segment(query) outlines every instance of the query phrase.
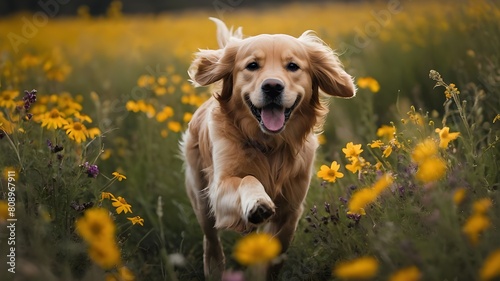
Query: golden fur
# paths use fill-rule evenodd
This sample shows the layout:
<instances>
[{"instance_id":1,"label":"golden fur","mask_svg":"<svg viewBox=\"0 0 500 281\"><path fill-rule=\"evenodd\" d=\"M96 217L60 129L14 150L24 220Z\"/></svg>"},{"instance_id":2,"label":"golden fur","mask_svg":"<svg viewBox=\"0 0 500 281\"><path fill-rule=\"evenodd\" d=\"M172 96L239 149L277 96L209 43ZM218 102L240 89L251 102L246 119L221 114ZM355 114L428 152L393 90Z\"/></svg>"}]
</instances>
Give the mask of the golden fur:
<instances>
[{"instance_id":1,"label":"golden fur","mask_svg":"<svg viewBox=\"0 0 500 281\"><path fill-rule=\"evenodd\" d=\"M288 248L303 210L303 203L310 183L315 152L318 145L315 131L320 130L328 109L320 97L321 93L346 98L354 97L355 91L351 76L346 73L334 52L309 30L297 38L282 34L270 35L266 34L243 38L239 29L234 32L228 29L221 20L212 19L217 25L220 50L202 50L197 53L189 71L193 84L202 86L219 83L221 88L196 111L183 138L181 147L185 161L186 177L186 188L194 210L204 233L204 274L219 279L224 269L224 256L218 236L217 229L230 229L246 233L260 226L280 240L283 252ZM279 265L268 274L271 279L277 276Z\"/></svg>"}]
</instances>

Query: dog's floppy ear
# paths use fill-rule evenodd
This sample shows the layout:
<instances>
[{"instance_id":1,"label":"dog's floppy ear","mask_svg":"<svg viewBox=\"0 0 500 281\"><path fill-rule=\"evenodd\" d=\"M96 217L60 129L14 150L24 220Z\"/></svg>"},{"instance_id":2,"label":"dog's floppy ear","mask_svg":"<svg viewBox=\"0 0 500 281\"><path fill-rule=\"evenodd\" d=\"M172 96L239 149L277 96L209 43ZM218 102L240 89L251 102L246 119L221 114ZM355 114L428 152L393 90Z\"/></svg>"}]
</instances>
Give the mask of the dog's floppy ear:
<instances>
[{"instance_id":1,"label":"dog's floppy ear","mask_svg":"<svg viewBox=\"0 0 500 281\"><path fill-rule=\"evenodd\" d=\"M355 97L356 88L350 75L346 73L340 61L334 51L329 47L318 37L312 31L305 31L298 39L304 43L308 52L309 58L311 65L311 71L313 83L321 89L325 93L332 96L347 98Z\"/></svg>"},{"instance_id":2,"label":"dog's floppy ear","mask_svg":"<svg viewBox=\"0 0 500 281\"><path fill-rule=\"evenodd\" d=\"M210 18L210 20L214 21L217 27L217 39L220 49L216 50L201 50L198 52L188 71L190 77L195 86L205 86L218 81L231 74L234 66L234 62L237 51L238 42L242 39L242 35L241 28L237 28L234 32L232 27L229 29L221 20L214 18Z\"/></svg>"}]
</instances>

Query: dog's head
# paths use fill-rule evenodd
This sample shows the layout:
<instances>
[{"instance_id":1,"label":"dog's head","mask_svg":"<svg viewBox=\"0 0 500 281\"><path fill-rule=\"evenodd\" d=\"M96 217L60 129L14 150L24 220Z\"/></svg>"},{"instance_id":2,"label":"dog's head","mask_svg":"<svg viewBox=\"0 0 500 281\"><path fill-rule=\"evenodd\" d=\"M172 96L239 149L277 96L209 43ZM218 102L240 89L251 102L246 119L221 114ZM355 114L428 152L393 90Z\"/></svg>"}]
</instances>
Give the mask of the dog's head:
<instances>
[{"instance_id":1,"label":"dog's head","mask_svg":"<svg viewBox=\"0 0 500 281\"><path fill-rule=\"evenodd\" d=\"M331 96L349 98L355 96L355 87L350 76L344 70L336 54L320 39L312 32L308 31L297 38L288 35L280 34L270 35L266 34L250 37L243 39L239 28L234 32L228 29L222 21L215 19L211 19L217 23L218 31L219 50L202 50L197 53L189 71L190 77L195 84L203 86L222 81L222 88L216 97L228 114L232 112L241 118L247 118L251 117L262 131L268 134L280 134L289 123L301 123L300 127L310 130L321 122L327 110L325 106L321 104L319 97L319 90Z\"/></svg>"}]
</instances>

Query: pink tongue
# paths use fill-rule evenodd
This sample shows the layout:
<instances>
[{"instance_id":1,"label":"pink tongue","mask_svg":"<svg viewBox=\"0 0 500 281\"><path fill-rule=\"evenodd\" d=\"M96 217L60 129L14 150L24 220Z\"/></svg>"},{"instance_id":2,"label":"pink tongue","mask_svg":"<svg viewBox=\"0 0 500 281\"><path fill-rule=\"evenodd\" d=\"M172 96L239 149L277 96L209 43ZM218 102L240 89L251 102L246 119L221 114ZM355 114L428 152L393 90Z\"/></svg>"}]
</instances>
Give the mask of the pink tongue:
<instances>
[{"instance_id":1,"label":"pink tongue","mask_svg":"<svg viewBox=\"0 0 500 281\"><path fill-rule=\"evenodd\" d=\"M272 107L266 107L262 109L261 113L261 117L264 125L268 130L273 131L278 131L282 129L283 128L285 119L284 108Z\"/></svg>"}]
</instances>

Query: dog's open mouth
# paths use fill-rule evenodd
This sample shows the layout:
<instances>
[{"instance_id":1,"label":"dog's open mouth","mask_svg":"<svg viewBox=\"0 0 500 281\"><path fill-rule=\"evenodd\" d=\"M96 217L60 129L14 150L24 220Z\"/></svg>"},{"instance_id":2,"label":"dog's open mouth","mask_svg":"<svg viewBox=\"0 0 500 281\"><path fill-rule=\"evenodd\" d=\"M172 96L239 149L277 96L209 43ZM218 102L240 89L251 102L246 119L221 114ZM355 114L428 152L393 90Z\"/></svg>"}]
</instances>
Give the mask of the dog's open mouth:
<instances>
[{"instance_id":1,"label":"dog's open mouth","mask_svg":"<svg viewBox=\"0 0 500 281\"><path fill-rule=\"evenodd\" d=\"M250 100L248 94L245 98L246 102L250 108L253 115L254 115L262 129L270 133L277 133L281 132L284 128L287 121L290 117L292 112L298 104L300 100L300 96L298 96L295 102L290 108L286 108L281 105L274 103L270 103L265 106L261 108L257 108Z\"/></svg>"}]
</instances>

